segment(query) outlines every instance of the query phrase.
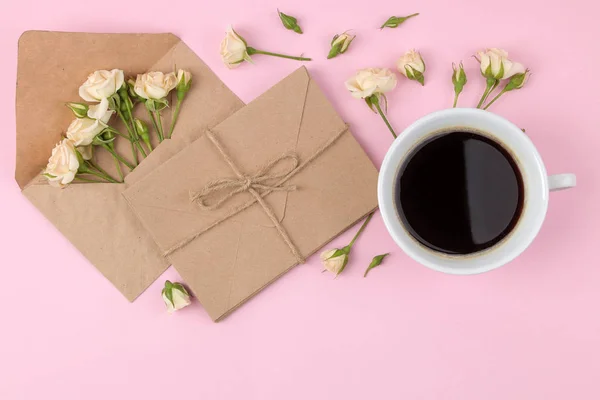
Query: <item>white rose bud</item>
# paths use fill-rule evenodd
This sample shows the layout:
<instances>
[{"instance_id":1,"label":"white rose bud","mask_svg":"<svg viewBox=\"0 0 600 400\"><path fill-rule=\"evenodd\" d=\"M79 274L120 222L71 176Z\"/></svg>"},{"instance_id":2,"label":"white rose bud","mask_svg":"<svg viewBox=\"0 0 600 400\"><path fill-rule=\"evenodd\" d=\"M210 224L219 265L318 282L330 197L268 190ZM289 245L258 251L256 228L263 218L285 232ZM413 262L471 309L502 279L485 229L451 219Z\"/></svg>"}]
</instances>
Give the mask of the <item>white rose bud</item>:
<instances>
[{"instance_id":1,"label":"white rose bud","mask_svg":"<svg viewBox=\"0 0 600 400\"><path fill-rule=\"evenodd\" d=\"M161 72L149 72L145 74L138 75L134 87L135 94L144 99L160 100L165 98L171 90L177 86L178 81L177 76L173 73L165 74Z\"/></svg>"},{"instance_id":2,"label":"white rose bud","mask_svg":"<svg viewBox=\"0 0 600 400\"><path fill-rule=\"evenodd\" d=\"M183 98L184 95L190 90L191 84L192 76L190 72L185 70L179 69L177 75L177 94L179 98Z\"/></svg>"},{"instance_id":3,"label":"white rose bud","mask_svg":"<svg viewBox=\"0 0 600 400\"><path fill-rule=\"evenodd\" d=\"M345 53L352 42L356 36L349 34L345 32L339 35L335 35L331 43L331 48L329 53L327 57L329 59L336 57L337 55Z\"/></svg>"},{"instance_id":4,"label":"white rose bud","mask_svg":"<svg viewBox=\"0 0 600 400\"><path fill-rule=\"evenodd\" d=\"M406 76L408 79L417 81L423 85L424 85L424 73L426 69L425 63L420 53L413 49L404 54L397 62L397 67L400 73Z\"/></svg>"},{"instance_id":5,"label":"white rose bud","mask_svg":"<svg viewBox=\"0 0 600 400\"><path fill-rule=\"evenodd\" d=\"M495 48L491 48L478 52L476 58L480 63L481 72L484 77L498 80L507 79L517 74L525 73L525 68L522 64L508 60L508 53L504 50Z\"/></svg>"},{"instance_id":6,"label":"white rose bud","mask_svg":"<svg viewBox=\"0 0 600 400\"><path fill-rule=\"evenodd\" d=\"M230 25L226 31L226 36L222 41L220 47L220 53L223 61L228 68L234 68L244 61L252 62L247 50L247 44L245 40L233 30L233 29Z\"/></svg>"},{"instance_id":7,"label":"white rose bud","mask_svg":"<svg viewBox=\"0 0 600 400\"><path fill-rule=\"evenodd\" d=\"M71 141L67 139L64 139L56 145L53 150L43 174L48 180L50 185L61 188L72 182L79 168L79 162L75 148L75 147Z\"/></svg>"},{"instance_id":8,"label":"white rose bud","mask_svg":"<svg viewBox=\"0 0 600 400\"><path fill-rule=\"evenodd\" d=\"M323 265L326 270L332 273L336 276L340 274L343 270L348 262L349 257L348 253L344 252L339 249L333 249L323 252L320 256ZM332 257L337 252L342 252L342 254Z\"/></svg>"},{"instance_id":9,"label":"white rose bud","mask_svg":"<svg viewBox=\"0 0 600 400\"><path fill-rule=\"evenodd\" d=\"M162 291L162 296L165 303L167 307L168 312L172 313L173 312L181 309L191 304L190 296L185 288L182 284L176 282L172 284L168 279L165 283L165 286Z\"/></svg>"},{"instance_id":10,"label":"white rose bud","mask_svg":"<svg viewBox=\"0 0 600 400\"><path fill-rule=\"evenodd\" d=\"M102 70L96 71L89 75L87 79L79 89L79 93L80 97L89 102L98 102L115 94L124 83L124 74L122 70L116 69L110 70L112 71Z\"/></svg>"},{"instance_id":11,"label":"white rose bud","mask_svg":"<svg viewBox=\"0 0 600 400\"><path fill-rule=\"evenodd\" d=\"M396 75L386 68L369 68L358 71L356 75L345 82L346 88L350 91L352 96L359 99L364 99L376 93L385 93L395 88L397 81Z\"/></svg>"}]
</instances>

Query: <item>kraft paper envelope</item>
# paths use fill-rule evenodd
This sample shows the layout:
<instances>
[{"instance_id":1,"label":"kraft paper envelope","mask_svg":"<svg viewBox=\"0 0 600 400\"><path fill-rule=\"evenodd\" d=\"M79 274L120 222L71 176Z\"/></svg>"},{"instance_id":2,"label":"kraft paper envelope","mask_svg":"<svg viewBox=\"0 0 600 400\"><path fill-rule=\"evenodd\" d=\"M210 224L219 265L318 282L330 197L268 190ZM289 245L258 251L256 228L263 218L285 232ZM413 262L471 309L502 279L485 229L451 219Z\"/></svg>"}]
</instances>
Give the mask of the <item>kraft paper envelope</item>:
<instances>
[{"instance_id":1,"label":"kraft paper envelope","mask_svg":"<svg viewBox=\"0 0 600 400\"><path fill-rule=\"evenodd\" d=\"M377 170L306 70L301 67L258 98L206 133L189 146L126 190L124 195L144 225L152 235L163 253L167 253L173 264L213 320L219 320L270 283L335 237L374 210L377 205L376 190ZM260 194L289 239L288 244L264 208L244 186L245 178L254 175L254 189ZM195 196L212 183L217 184L221 178L232 184L202 198L208 208L225 198L221 205L213 209L203 208ZM268 190L283 176L287 177L277 191ZM225 157L229 159L244 177L238 177ZM300 168L294 166L294 156L298 159ZM295 256L290 244L298 251L300 257ZM225 199L236 188L238 192Z\"/></svg>"},{"instance_id":2,"label":"kraft paper envelope","mask_svg":"<svg viewBox=\"0 0 600 400\"><path fill-rule=\"evenodd\" d=\"M121 194L129 184L139 179L197 138L206 127L213 126L244 105L179 38L171 34L104 34L27 31L20 37L19 46L16 106L17 120L17 142L16 179L24 194L126 298L132 301L148 287L169 265L149 235L131 211ZM82 101L78 95L78 88L93 70L119 68L125 71L126 77L152 70L170 72L176 67L190 70L193 76L192 88L185 99L173 138L162 143L126 178L126 184L74 183L63 189L51 188L39 174L45 166L54 146L59 141L74 116L63 104L70 101ZM105 150L96 151L97 162L116 177L113 161ZM125 140L117 140L117 152L131 160L131 149ZM138 105L135 113L149 123L143 105ZM171 110L163 111L165 118L164 126L169 127ZM125 132L114 116L110 124Z\"/></svg>"}]
</instances>

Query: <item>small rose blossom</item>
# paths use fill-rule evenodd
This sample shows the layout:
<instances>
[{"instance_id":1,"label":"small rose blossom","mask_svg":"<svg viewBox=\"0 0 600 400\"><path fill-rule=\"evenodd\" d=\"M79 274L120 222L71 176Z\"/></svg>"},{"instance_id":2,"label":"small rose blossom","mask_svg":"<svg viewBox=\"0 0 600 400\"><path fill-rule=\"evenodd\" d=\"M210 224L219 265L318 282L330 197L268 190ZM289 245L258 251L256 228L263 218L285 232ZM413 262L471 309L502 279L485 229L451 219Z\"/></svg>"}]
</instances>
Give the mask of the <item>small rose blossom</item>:
<instances>
[{"instance_id":1,"label":"small rose blossom","mask_svg":"<svg viewBox=\"0 0 600 400\"><path fill-rule=\"evenodd\" d=\"M333 58L341 54L345 53L352 42L355 39L356 35L352 35L345 32L339 35L335 35L331 43L331 48L329 53L327 57L329 59Z\"/></svg>"},{"instance_id":2,"label":"small rose blossom","mask_svg":"<svg viewBox=\"0 0 600 400\"><path fill-rule=\"evenodd\" d=\"M320 256L323 265L326 270L332 273L337 276L342 272L345 267L347 263L349 258L348 254L343 254L333 257L332 256L340 249L333 249L323 252Z\"/></svg>"},{"instance_id":3,"label":"small rose blossom","mask_svg":"<svg viewBox=\"0 0 600 400\"><path fill-rule=\"evenodd\" d=\"M412 49L399 58L397 62L397 67L400 73L406 76L408 79L417 81L423 85L424 85L424 73L426 69L426 66L422 57L420 53L413 49Z\"/></svg>"},{"instance_id":4,"label":"small rose blossom","mask_svg":"<svg viewBox=\"0 0 600 400\"><path fill-rule=\"evenodd\" d=\"M72 182L79 168L79 163L74 144L68 139L64 139L53 148L53 149L47 165L43 173L48 180L50 185L61 188Z\"/></svg>"},{"instance_id":5,"label":"small rose blossom","mask_svg":"<svg viewBox=\"0 0 600 400\"><path fill-rule=\"evenodd\" d=\"M230 25L226 31L226 35L220 46L220 52L223 62L229 68L234 68L244 61L251 61L250 57L247 51L247 44L245 40L233 30L233 29Z\"/></svg>"},{"instance_id":6,"label":"small rose blossom","mask_svg":"<svg viewBox=\"0 0 600 400\"><path fill-rule=\"evenodd\" d=\"M508 58L508 54L505 50L493 48L492 48L477 52L477 56L475 57L480 63L481 74L487 78L491 78L499 80L508 79L514 75L524 73L526 68L522 64L512 61Z\"/></svg>"},{"instance_id":7,"label":"small rose blossom","mask_svg":"<svg viewBox=\"0 0 600 400\"><path fill-rule=\"evenodd\" d=\"M192 78L191 74L188 70L179 69L177 73L177 80L178 84L177 85L179 89L179 86L185 87L189 86L190 82Z\"/></svg>"},{"instance_id":8,"label":"small rose blossom","mask_svg":"<svg viewBox=\"0 0 600 400\"><path fill-rule=\"evenodd\" d=\"M150 72L138 75L134 87L135 94L144 99L160 100L165 98L171 90L172 90L177 86L178 80L176 74L171 72L167 74L160 72Z\"/></svg>"},{"instance_id":9,"label":"small rose blossom","mask_svg":"<svg viewBox=\"0 0 600 400\"><path fill-rule=\"evenodd\" d=\"M115 111L108 110L108 101L104 98L99 105L89 107L88 118L77 118L68 126L66 134L67 138L71 140L75 146L86 146L91 144L95 137L103 131L107 127L107 123Z\"/></svg>"},{"instance_id":10,"label":"small rose blossom","mask_svg":"<svg viewBox=\"0 0 600 400\"><path fill-rule=\"evenodd\" d=\"M115 94L124 83L124 74L122 70L116 69L110 70L112 71L102 70L96 71L89 75L87 79L79 89L79 94L82 99L91 102L98 102Z\"/></svg>"},{"instance_id":11,"label":"small rose blossom","mask_svg":"<svg viewBox=\"0 0 600 400\"><path fill-rule=\"evenodd\" d=\"M182 284L176 282L172 283L167 280L161 294L166 306L169 313L179 310L191 304L190 296L185 288Z\"/></svg>"},{"instance_id":12,"label":"small rose blossom","mask_svg":"<svg viewBox=\"0 0 600 400\"><path fill-rule=\"evenodd\" d=\"M345 82L346 88L350 91L352 96L359 99L364 99L376 93L385 93L395 88L397 81L395 74L386 68L369 68L358 71L356 75Z\"/></svg>"}]
</instances>

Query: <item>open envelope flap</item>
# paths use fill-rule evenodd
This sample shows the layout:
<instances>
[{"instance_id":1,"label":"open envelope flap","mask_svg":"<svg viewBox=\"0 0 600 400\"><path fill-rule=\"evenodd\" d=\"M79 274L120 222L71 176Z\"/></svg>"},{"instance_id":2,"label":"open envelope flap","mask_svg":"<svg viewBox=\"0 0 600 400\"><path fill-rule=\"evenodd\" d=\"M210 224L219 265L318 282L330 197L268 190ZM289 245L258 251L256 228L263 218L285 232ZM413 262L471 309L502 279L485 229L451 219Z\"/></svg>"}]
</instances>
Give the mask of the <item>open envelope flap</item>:
<instances>
[{"instance_id":1,"label":"open envelope flap","mask_svg":"<svg viewBox=\"0 0 600 400\"><path fill-rule=\"evenodd\" d=\"M20 40L17 97L17 179L21 185L28 182L22 192L89 260L110 281L131 301L140 295L170 264L161 254L152 238L132 212L121 194L127 185L74 183L62 190L50 186L39 174L46 163L52 148L73 118L72 112L62 105L67 101L78 101L78 85L84 81L87 73L100 68L123 68L127 76L152 70L170 71L177 67L191 71L194 81L192 89L187 95L172 139L156 147L149 157L143 160L126 181L139 179L194 139L205 129L221 121L244 104L224 85L200 58L173 34L105 34L38 32L26 32ZM107 151L97 151L97 162L116 176L113 161ZM132 154L128 144L125 140L116 142L117 151L127 158ZM148 122L143 105L138 105L135 110L137 115ZM168 127L171 109L166 109L164 126ZM31 118L31 110L36 110L36 118ZM33 172L37 177L29 179Z\"/></svg>"},{"instance_id":2,"label":"open envelope flap","mask_svg":"<svg viewBox=\"0 0 600 400\"><path fill-rule=\"evenodd\" d=\"M318 87L310 78L305 68L300 68L264 94L211 130L241 171L250 174L275 157L290 151L297 153L301 162L308 159L334 137L339 137L326 150L286 183L297 186L297 190L285 194L285 211L282 224L303 256L307 257L377 207L376 189L377 170ZM191 241L168 256L188 285L214 320L220 319L298 263L260 205L256 203L230 218L223 220L235 207L251 198L247 193L240 193L215 210L205 212L189 201L189 190L198 190L215 178L234 177L234 173L210 140L205 135L123 193L164 251L182 240L201 232ZM264 198L276 210L280 203L274 198L283 194L273 192Z\"/></svg>"},{"instance_id":3,"label":"open envelope flap","mask_svg":"<svg viewBox=\"0 0 600 400\"><path fill-rule=\"evenodd\" d=\"M129 75L144 72L181 40L171 33L159 34L109 34L27 31L19 38L16 101L17 139L16 169L15 176L21 189L44 168L54 146L61 138L74 116L64 105L67 101L79 101L78 88L86 79L87 75L95 70L121 68Z\"/></svg>"},{"instance_id":4,"label":"open envelope flap","mask_svg":"<svg viewBox=\"0 0 600 400\"><path fill-rule=\"evenodd\" d=\"M122 198L121 194L126 185L100 183L71 185L63 189L57 189L42 183L28 185L23 193L62 234L87 258L95 265L98 269L128 300L132 301L157 279L169 264L161 255L150 237ZM86 210L96 210L96 212L86 212Z\"/></svg>"}]
</instances>

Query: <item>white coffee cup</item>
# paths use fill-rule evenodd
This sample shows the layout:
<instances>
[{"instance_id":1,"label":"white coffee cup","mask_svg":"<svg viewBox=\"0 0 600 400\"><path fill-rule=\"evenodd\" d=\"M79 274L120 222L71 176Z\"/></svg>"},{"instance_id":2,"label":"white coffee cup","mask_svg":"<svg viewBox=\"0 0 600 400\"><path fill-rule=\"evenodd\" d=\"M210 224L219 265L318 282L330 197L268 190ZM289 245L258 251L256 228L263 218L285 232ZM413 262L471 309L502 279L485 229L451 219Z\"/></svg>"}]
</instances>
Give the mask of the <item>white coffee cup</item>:
<instances>
[{"instance_id":1,"label":"white coffee cup","mask_svg":"<svg viewBox=\"0 0 600 400\"><path fill-rule=\"evenodd\" d=\"M386 227L394 240L410 257L432 269L446 273L467 275L488 271L504 265L522 253L531 243L540 230L547 211L549 191L559 190L574 187L577 181L574 174L547 175L545 167L537 150L526 134L518 127L500 116L478 109L456 108L444 110L427 115L406 128L394 141L387 153L381 167L378 184L378 197L380 210ZM520 217L516 225L508 235L493 246L482 251L463 255L451 255L428 248L415 239L404 225L398 214L394 201L394 194L397 177L407 158L417 146L437 135L456 129L464 128L481 132L503 146L513 157L522 175L524 188L524 202Z\"/></svg>"}]
</instances>

